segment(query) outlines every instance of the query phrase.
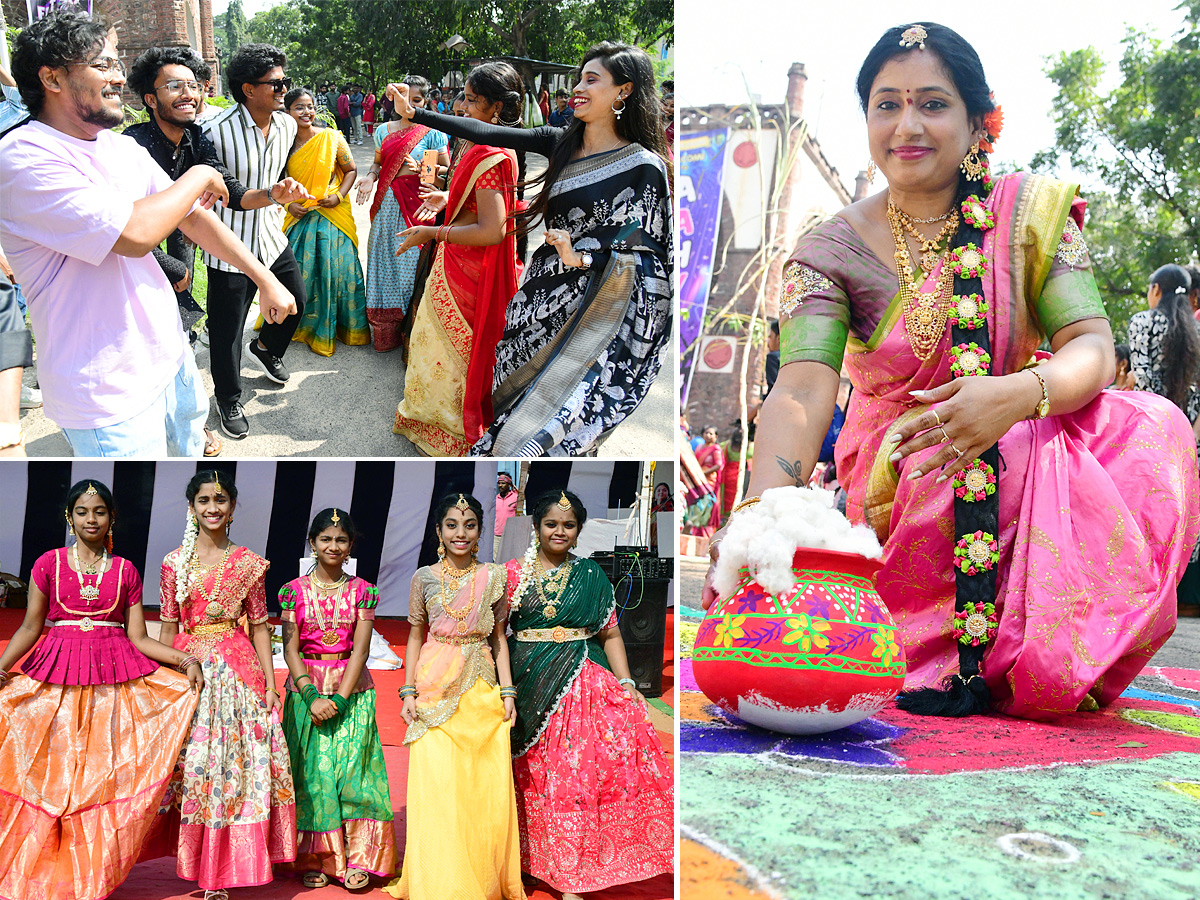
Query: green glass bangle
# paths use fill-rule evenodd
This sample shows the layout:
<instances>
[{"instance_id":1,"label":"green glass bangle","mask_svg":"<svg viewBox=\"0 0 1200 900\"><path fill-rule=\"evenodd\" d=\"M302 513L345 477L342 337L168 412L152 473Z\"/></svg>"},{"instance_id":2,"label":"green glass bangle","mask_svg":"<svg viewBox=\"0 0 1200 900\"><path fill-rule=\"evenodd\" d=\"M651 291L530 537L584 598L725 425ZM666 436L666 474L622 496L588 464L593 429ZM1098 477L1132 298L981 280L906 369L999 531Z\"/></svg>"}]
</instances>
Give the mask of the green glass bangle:
<instances>
[{"instance_id":1,"label":"green glass bangle","mask_svg":"<svg viewBox=\"0 0 1200 900\"><path fill-rule=\"evenodd\" d=\"M344 713L350 705L348 700L338 693L334 693L330 698L338 710L339 714Z\"/></svg>"}]
</instances>

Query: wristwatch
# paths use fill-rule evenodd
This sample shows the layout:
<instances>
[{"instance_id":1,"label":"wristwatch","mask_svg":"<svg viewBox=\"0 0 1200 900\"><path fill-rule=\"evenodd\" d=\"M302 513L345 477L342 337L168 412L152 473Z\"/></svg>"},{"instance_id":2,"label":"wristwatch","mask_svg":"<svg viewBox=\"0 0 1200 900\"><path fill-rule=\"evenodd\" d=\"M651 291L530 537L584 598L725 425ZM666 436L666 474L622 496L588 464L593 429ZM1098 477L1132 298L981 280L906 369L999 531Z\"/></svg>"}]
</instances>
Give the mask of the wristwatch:
<instances>
[{"instance_id":1,"label":"wristwatch","mask_svg":"<svg viewBox=\"0 0 1200 900\"><path fill-rule=\"evenodd\" d=\"M1041 388L1042 398L1035 408L1035 412L1026 418L1036 420L1046 419L1050 412L1050 403L1046 384L1042 376L1034 368L1028 369L1038 380Z\"/></svg>"},{"instance_id":2,"label":"wristwatch","mask_svg":"<svg viewBox=\"0 0 1200 900\"><path fill-rule=\"evenodd\" d=\"M271 192L278 183L272 185L267 189L268 199L274 204L286 210L286 204L274 198Z\"/></svg>"},{"instance_id":3,"label":"wristwatch","mask_svg":"<svg viewBox=\"0 0 1200 900\"><path fill-rule=\"evenodd\" d=\"M591 253L587 251L583 251L579 254L582 262L582 267L589 268L593 266L593 257Z\"/></svg>"},{"instance_id":4,"label":"wristwatch","mask_svg":"<svg viewBox=\"0 0 1200 900\"><path fill-rule=\"evenodd\" d=\"M23 432L19 423L0 423L0 449L6 449L21 445L24 440Z\"/></svg>"}]
</instances>

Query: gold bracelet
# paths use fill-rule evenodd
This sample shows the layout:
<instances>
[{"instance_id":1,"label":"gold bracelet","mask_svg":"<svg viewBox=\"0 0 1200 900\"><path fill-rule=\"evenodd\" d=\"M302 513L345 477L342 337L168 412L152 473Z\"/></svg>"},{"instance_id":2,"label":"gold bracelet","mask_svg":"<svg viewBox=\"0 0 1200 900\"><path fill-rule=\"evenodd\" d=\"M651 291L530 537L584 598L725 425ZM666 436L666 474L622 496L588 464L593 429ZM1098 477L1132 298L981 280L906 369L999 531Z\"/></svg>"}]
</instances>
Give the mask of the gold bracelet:
<instances>
[{"instance_id":1,"label":"gold bracelet","mask_svg":"<svg viewBox=\"0 0 1200 900\"><path fill-rule=\"evenodd\" d=\"M1050 404L1047 387L1044 379L1034 367L1027 368L1038 380L1041 388L1042 396L1041 401L1037 404L1033 413L1026 417L1027 420L1040 420L1045 418L1049 415L1050 409Z\"/></svg>"},{"instance_id":2,"label":"gold bracelet","mask_svg":"<svg viewBox=\"0 0 1200 900\"><path fill-rule=\"evenodd\" d=\"M730 514L731 516L744 508L751 506L760 502L761 498L762 497L756 496L745 499L734 507Z\"/></svg>"}]
</instances>

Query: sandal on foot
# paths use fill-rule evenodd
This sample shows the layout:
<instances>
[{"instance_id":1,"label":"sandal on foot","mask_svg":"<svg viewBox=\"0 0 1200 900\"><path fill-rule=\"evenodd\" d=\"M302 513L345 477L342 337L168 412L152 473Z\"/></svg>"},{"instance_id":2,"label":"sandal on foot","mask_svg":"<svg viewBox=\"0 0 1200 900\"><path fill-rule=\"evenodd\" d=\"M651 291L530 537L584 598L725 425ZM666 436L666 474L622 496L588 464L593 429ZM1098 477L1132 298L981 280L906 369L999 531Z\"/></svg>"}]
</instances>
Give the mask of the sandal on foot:
<instances>
[{"instance_id":1,"label":"sandal on foot","mask_svg":"<svg viewBox=\"0 0 1200 900\"><path fill-rule=\"evenodd\" d=\"M362 890L368 887L369 883L369 875L366 871L350 868L348 871L343 883L345 888L350 891L355 891Z\"/></svg>"},{"instance_id":2,"label":"sandal on foot","mask_svg":"<svg viewBox=\"0 0 1200 900\"><path fill-rule=\"evenodd\" d=\"M328 876L321 872L314 871L306 873L302 876L302 882L305 887L313 889L317 889L327 886L329 882Z\"/></svg>"},{"instance_id":3,"label":"sandal on foot","mask_svg":"<svg viewBox=\"0 0 1200 900\"><path fill-rule=\"evenodd\" d=\"M222 448L222 443L218 437L206 426L204 430L205 435L204 456L209 458L218 456L221 452Z\"/></svg>"},{"instance_id":4,"label":"sandal on foot","mask_svg":"<svg viewBox=\"0 0 1200 900\"><path fill-rule=\"evenodd\" d=\"M228 890L222 889L218 889L216 890L206 890L204 896L204 900L229 900Z\"/></svg>"}]
</instances>

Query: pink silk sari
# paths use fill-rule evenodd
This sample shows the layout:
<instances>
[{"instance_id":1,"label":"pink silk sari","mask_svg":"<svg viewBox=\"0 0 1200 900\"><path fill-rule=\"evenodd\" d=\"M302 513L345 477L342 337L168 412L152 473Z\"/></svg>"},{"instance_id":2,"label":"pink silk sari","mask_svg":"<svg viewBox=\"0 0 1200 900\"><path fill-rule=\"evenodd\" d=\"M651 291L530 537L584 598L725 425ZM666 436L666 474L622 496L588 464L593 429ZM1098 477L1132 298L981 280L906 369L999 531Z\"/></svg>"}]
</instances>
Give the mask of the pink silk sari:
<instances>
[{"instance_id":1,"label":"pink silk sari","mask_svg":"<svg viewBox=\"0 0 1200 900\"><path fill-rule=\"evenodd\" d=\"M1175 628L1175 590L1199 531L1195 443L1186 419L1170 402L1146 393L1104 391L1079 411L1038 421L1020 421L1000 440L998 632L983 661L982 672L1000 710L1018 716L1043 719L1074 711L1089 693L1103 705L1117 698ZM898 301L893 301L868 343L852 339L846 361L855 390L837 448L838 474L848 493L847 514L854 521L867 521L886 543L878 589L900 627L909 666L906 690L935 685L957 670L958 658L951 621L954 606L952 485L930 476L911 482L899 477L937 451L935 447L911 456L898 473L883 442L898 422L925 410L908 392L942 385L950 379L949 328L932 358L923 364L911 350ZM1053 258L1068 215L1081 225L1084 202L1073 198L1074 188L1027 175L1001 178L987 201L997 225L985 233L983 250L992 263L982 281L992 343L993 375L1016 372L1029 360L1046 331L1103 312L1088 312L1081 285L1089 263L1069 267Z\"/></svg>"}]
</instances>

